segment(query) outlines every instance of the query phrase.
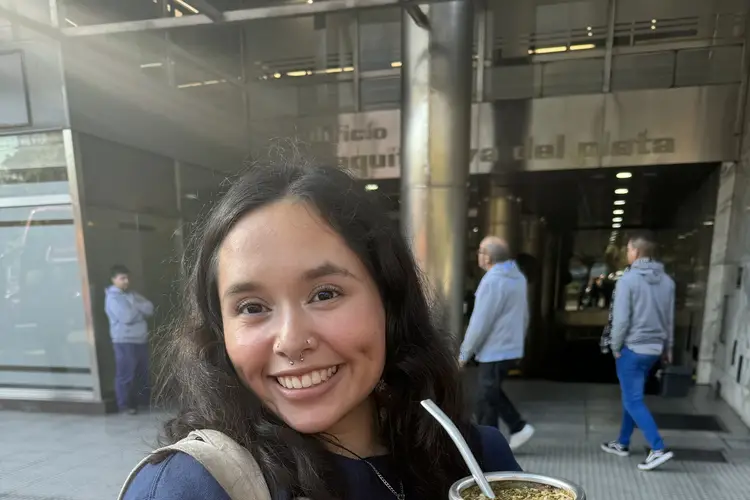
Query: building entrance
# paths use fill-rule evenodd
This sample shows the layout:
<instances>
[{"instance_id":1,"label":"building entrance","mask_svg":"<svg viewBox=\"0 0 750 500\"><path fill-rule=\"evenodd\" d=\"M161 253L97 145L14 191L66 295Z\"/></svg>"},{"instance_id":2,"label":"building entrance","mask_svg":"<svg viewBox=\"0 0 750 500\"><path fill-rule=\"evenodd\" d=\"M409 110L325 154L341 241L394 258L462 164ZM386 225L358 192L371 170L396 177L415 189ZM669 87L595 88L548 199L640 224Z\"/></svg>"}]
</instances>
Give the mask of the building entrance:
<instances>
[{"instance_id":1,"label":"building entrance","mask_svg":"<svg viewBox=\"0 0 750 500\"><path fill-rule=\"evenodd\" d=\"M660 247L659 257L676 283L675 362L694 368L698 353L712 240L719 172L719 164L683 164L612 169L589 169L539 172L520 172L501 180L487 175L472 175L468 184L467 234L463 243L467 246L465 311L467 323L473 306L473 294L481 276L473 251L486 234L495 234L508 239L520 266L528 278L531 319L525 358L519 376L573 382L613 383L617 382L611 355L601 354L599 342L608 317L611 294L625 265L628 235L647 228L655 233ZM400 208L400 179L362 180L362 188L384 196L394 224L398 224Z\"/></svg>"},{"instance_id":2,"label":"building entrance","mask_svg":"<svg viewBox=\"0 0 750 500\"><path fill-rule=\"evenodd\" d=\"M628 235L645 228L654 232L659 244L659 257L676 283L675 346L675 363L693 367L697 359L711 249L719 170L718 165L698 164L629 168L520 173L509 184L519 202L520 226L518 233L519 262L527 261L532 319L523 371L524 376L574 382L615 383L616 377L611 356L602 354L599 343L603 329L607 322L612 291L625 266ZM539 241L529 246L529 238Z\"/></svg>"}]
</instances>

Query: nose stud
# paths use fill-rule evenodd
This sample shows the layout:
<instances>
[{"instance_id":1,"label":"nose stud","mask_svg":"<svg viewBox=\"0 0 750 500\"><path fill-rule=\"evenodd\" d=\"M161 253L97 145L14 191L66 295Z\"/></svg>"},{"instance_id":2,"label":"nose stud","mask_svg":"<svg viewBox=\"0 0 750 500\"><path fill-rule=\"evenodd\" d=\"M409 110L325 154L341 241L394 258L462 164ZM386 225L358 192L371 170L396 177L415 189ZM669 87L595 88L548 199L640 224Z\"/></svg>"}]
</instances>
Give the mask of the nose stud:
<instances>
[{"instance_id":1,"label":"nose stud","mask_svg":"<svg viewBox=\"0 0 750 500\"><path fill-rule=\"evenodd\" d=\"M304 359L303 354L305 349L303 349L300 353L299 357L299 361L304 363ZM311 346L312 342L312 340L311 339L307 339L305 343L307 347Z\"/></svg>"},{"instance_id":2,"label":"nose stud","mask_svg":"<svg viewBox=\"0 0 750 500\"><path fill-rule=\"evenodd\" d=\"M304 351L307 347L303 349L302 349L299 354L299 363L304 362L304 357L303 355ZM312 339L307 339L305 342L306 346L308 346L308 347L312 345ZM295 361L288 357L289 365L294 365ZM277 350L279 348L279 344L277 344L276 346Z\"/></svg>"}]
</instances>

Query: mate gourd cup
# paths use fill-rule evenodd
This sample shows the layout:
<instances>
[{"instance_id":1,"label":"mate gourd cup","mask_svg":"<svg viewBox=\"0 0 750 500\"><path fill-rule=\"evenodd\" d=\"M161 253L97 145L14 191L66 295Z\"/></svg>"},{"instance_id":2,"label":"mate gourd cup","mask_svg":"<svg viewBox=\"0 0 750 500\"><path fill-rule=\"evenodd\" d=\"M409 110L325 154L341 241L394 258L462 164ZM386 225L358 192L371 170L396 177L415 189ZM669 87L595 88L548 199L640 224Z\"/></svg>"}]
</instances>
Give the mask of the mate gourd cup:
<instances>
[{"instance_id":1,"label":"mate gourd cup","mask_svg":"<svg viewBox=\"0 0 750 500\"><path fill-rule=\"evenodd\" d=\"M507 483L509 487L518 488L529 488L531 492L535 490L539 491L538 496L540 500L546 497L542 493L543 489L549 490L551 488L565 494L563 500L586 500L585 492L580 486L565 480L537 474L516 472L489 472L484 475L490 484L497 482ZM448 500L464 500L466 491L476 485L474 478L470 476L460 480L453 484L449 491ZM497 500L511 500L518 497L508 496L508 499L503 498L501 494L496 493ZM536 500L532 494L521 500Z\"/></svg>"}]
</instances>

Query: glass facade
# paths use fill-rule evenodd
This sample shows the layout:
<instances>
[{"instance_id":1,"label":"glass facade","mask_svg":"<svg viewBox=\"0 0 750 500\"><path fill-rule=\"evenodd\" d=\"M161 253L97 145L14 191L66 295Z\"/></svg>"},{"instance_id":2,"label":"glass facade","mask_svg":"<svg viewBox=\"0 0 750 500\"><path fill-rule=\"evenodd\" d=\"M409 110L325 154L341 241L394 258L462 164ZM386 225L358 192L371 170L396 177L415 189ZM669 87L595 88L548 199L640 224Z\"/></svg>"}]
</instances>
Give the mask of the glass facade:
<instances>
[{"instance_id":1,"label":"glass facade","mask_svg":"<svg viewBox=\"0 0 750 500\"><path fill-rule=\"evenodd\" d=\"M87 336L74 212L69 193L65 148L61 132L52 132L0 137L0 292L2 296L0 306L0 336L0 394L23 394L27 397L93 400L95 395L91 345Z\"/></svg>"}]
</instances>

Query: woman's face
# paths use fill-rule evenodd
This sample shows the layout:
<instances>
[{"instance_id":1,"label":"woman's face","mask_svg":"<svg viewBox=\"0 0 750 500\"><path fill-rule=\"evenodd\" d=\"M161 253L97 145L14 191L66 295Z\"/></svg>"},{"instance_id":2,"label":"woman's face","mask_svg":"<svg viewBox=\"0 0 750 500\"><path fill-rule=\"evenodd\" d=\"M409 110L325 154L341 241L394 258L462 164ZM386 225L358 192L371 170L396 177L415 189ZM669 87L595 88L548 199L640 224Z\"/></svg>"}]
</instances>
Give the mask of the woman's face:
<instances>
[{"instance_id":1,"label":"woman's face","mask_svg":"<svg viewBox=\"0 0 750 500\"><path fill-rule=\"evenodd\" d=\"M239 376L252 391L293 428L304 433L330 432L349 415L359 414L381 376L385 359L385 312L377 287L363 264L342 238L304 203L284 200L267 206L248 214L237 223L223 242L218 252L218 287L227 352Z\"/></svg>"}]
</instances>

